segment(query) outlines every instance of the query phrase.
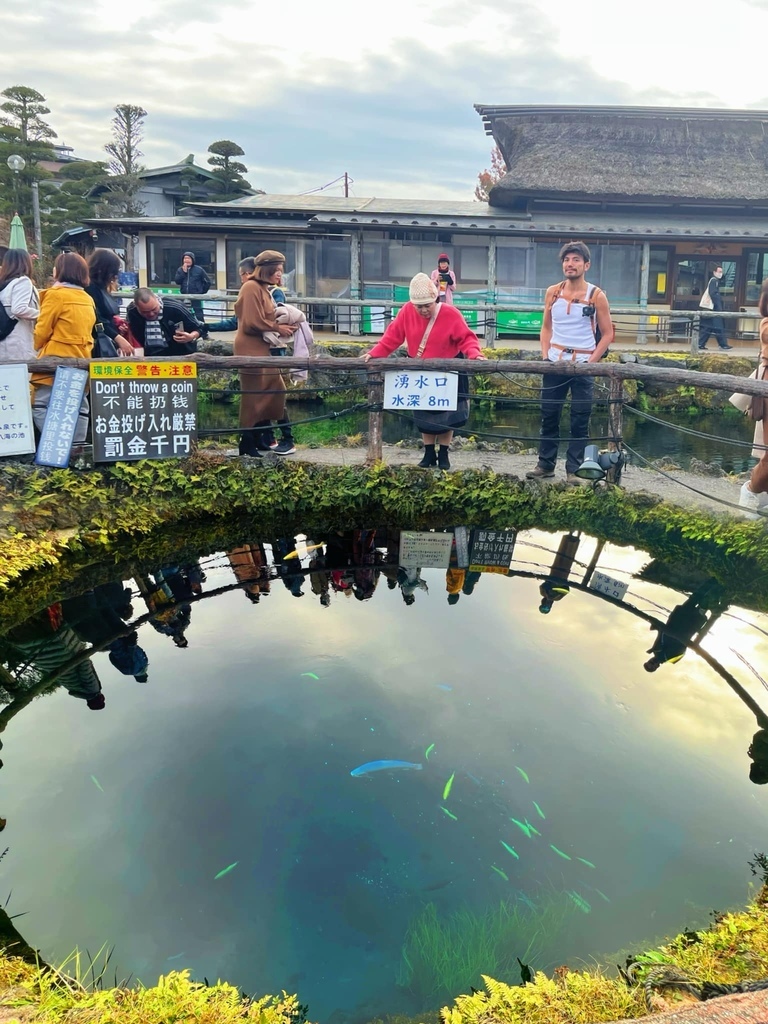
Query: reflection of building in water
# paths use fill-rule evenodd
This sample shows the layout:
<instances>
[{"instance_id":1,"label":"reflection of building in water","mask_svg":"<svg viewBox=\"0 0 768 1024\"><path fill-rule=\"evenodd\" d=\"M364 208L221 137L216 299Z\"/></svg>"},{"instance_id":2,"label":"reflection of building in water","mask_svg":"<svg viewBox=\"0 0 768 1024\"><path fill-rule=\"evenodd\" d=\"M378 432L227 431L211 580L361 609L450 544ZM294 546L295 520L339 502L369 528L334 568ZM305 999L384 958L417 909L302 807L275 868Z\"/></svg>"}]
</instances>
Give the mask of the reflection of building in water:
<instances>
[{"instance_id":1,"label":"reflection of building in water","mask_svg":"<svg viewBox=\"0 0 768 1024\"><path fill-rule=\"evenodd\" d=\"M570 592L569 579L580 542L580 534L567 533L561 540L551 568L549 577L542 582L540 589L541 601L539 607L541 613L546 614L550 612L555 602L563 599Z\"/></svg>"}]
</instances>

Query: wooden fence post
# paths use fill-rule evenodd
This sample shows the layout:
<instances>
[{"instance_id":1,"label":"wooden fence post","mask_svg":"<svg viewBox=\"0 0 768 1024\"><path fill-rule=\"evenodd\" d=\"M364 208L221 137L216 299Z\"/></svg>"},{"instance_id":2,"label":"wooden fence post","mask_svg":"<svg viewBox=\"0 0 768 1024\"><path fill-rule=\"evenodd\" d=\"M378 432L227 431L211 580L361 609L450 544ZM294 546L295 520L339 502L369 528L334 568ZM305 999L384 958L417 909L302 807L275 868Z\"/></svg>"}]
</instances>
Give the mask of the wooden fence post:
<instances>
[{"instance_id":1,"label":"wooden fence post","mask_svg":"<svg viewBox=\"0 0 768 1024\"><path fill-rule=\"evenodd\" d=\"M368 402L370 407L368 426L368 440L366 465L371 466L382 459L383 421L383 397L384 393L383 384L384 380L382 372L378 370L369 370L367 375L368 389Z\"/></svg>"},{"instance_id":2,"label":"wooden fence post","mask_svg":"<svg viewBox=\"0 0 768 1024\"><path fill-rule=\"evenodd\" d=\"M611 451L620 451L623 432L623 404L625 399L623 378L618 377L611 377L609 391L608 422L608 433L611 439L609 446ZM609 483L618 484L621 476L621 468L620 464L609 469L606 475L606 479Z\"/></svg>"}]
</instances>

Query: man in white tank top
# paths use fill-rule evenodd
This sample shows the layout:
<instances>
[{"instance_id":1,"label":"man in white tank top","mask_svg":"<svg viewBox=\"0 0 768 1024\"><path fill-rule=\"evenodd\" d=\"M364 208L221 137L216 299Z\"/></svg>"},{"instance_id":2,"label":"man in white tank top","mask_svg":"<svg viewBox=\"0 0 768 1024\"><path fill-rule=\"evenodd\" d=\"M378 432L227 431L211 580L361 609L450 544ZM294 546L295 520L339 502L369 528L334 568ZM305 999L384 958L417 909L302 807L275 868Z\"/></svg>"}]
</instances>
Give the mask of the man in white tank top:
<instances>
[{"instance_id":1,"label":"man in white tank top","mask_svg":"<svg viewBox=\"0 0 768 1024\"><path fill-rule=\"evenodd\" d=\"M609 304L603 291L585 280L585 274L589 270L591 254L585 243L577 241L563 245L559 255L563 268L563 281L546 290L542 328L540 335L542 358L554 363L598 362L614 339L614 329L611 321ZM569 392L571 401L571 426L566 458L566 477L569 484L577 484L583 482L574 474L583 461L584 449L589 439L589 425L593 396L593 378L567 373L542 374L542 414L537 467L525 475L530 479L553 478L558 452L562 409Z\"/></svg>"}]
</instances>

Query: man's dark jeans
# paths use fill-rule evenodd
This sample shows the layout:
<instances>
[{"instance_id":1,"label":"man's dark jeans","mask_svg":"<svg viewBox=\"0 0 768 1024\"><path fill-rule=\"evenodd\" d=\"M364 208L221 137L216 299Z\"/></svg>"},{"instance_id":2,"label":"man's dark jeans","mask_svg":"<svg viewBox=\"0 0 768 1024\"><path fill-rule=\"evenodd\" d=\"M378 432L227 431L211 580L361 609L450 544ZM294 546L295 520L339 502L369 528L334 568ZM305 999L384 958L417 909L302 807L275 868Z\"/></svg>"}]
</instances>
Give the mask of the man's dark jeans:
<instances>
[{"instance_id":1,"label":"man's dark jeans","mask_svg":"<svg viewBox=\"0 0 768 1024\"><path fill-rule=\"evenodd\" d=\"M698 348L704 349L710 336L714 335L719 347L722 348L727 348L727 341L725 335L723 318L719 317L711 317L702 315L700 319L700 324L698 342Z\"/></svg>"},{"instance_id":2,"label":"man's dark jeans","mask_svg":"<svg viewBox=\"0 0 768 1024\"><path fill-rule=\"evenodd\" d=\"M585 446L589 440L589 423L593 398L593 378L568 374L542 374L542 412L538 464L546 469L553 470L557 459L561 416L564 404L569 391L571 398L571 416L570 437L566 458L566 473L573 473L582 465Z\"/></svg>"}]
</instances>

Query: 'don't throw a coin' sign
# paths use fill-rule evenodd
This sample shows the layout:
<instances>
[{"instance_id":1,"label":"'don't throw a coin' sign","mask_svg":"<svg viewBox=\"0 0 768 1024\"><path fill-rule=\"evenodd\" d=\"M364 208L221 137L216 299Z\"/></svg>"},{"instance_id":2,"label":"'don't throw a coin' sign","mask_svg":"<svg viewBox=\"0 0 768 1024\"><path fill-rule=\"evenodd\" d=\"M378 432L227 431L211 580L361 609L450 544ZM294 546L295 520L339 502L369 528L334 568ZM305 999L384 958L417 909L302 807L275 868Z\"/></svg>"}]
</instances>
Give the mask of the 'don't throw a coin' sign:
<instances>
[{"instance_id":1,"label":"'don't throw a coin' sign","mask_svg":"<svg viewBox=\"0 0 768 1024\"><path fill-rule=\"evenodd\" d=\"M191 362L136 363L117 361L91 363L90 384L94 462L112 462L181 457L190 455L197 436L197 366Z\"/></svg>"}]
</instances>

